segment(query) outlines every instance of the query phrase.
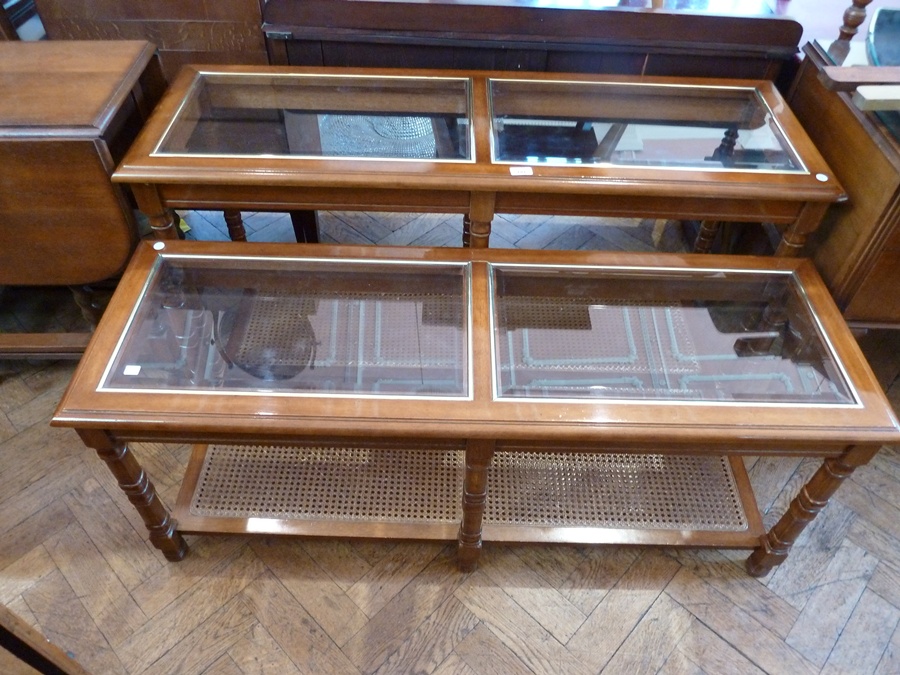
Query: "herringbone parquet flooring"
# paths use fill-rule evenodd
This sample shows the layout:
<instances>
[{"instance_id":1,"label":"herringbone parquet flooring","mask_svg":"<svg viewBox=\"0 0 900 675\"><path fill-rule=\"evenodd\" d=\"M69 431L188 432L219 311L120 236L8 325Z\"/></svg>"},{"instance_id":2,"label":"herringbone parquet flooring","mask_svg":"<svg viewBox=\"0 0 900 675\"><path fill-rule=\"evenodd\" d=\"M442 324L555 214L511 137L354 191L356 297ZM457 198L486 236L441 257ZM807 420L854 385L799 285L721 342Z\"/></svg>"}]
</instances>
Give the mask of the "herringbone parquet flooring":
<instances>
[{"instance_id":1,"label":"herringbone parquet flooring","mask_svg":"<svg viewBox=\"0 0 900 675\"><path fill-rule=\"evenodd\" d=\"M764 579L749 578L741 568L746 552L616 547L486 545L478 572L466 575L456 571L451 544L231 537L188 537L192 550L182 563L169 563L148 544L144 527L103 464L70 430L51 429L47 424L74 367L73 363L0 361L0 601L65 649L92 673L318 673L433 673L444 675L539 673L711 673L900 673L900 453L888 447L847 481L800 540L786 563ZM492 246L678 250L680 239L672 224L644 223L601 228L578 219L498 219ZM322 214L323 240L458 246L458 216ZM817 463L761 457L747 461L761 508L779 514ZM187 447L142 444L135 448L165 501L172 504L187 457ZM6 289L2 330L53 317L52 330L75 322L69 310L41 296L36 315L16 291ZM291 239L286 215L247 217L250 238ZM213 213L187 216L194 236L225 238Z\"/></svg>"}]
</instances>

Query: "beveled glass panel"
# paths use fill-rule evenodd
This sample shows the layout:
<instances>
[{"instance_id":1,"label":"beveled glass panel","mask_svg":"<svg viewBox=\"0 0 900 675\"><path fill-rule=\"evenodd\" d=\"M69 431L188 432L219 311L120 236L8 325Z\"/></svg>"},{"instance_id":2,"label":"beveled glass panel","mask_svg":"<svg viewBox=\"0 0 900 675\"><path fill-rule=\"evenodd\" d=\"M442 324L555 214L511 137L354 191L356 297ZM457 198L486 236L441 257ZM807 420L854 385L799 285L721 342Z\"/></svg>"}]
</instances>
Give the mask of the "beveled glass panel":
<instances>
[{"instance_id":1,"label":"beveled glass panel","mask_svg":"<svg viewBox=\"0 0 900 675\"><path fill-rule=\"evenodd\" d=\"M492 282L495 391L499 398L609 399L672 400L712 402L822 404L856 404L855 397L793 274L707 270L618 270L588 267L581 268L493 265Z\"/></svg>"},{"instance_id":2,"label":"beveled glass panel","mask_svg":"<svg viewBox=\"0 0 900 675\"><path fill-rule=\"evenodd\" d=\"M469 272L464 264L369 263L348 261L257 258L197 258L172 256L160 258L104 377L102 389L243 392L402 397L466 397L469 393Z\"/></svg>"},{"instance_id":3,"label":"beveled glass panel","mask_svg":"<svg viewBox=\"0 0 900 675\"><path fill-rule=\"evenodd\" d=\"M469 80L462 78L442 78L293 74L242 74L202 73L196 80L153 155L340 157L461 161L471 159L471 136Z\"/></svg>"},{"instance_id":4,"label":"beveled glass panel","mask_svg":"<svg viewBox=\"0 0 900 675\"><path fill-rule=\"evenodd\" d=\"M490 85L492 112L492 154L494 161L540 165L615 165L639 167L666 167L717 170L796 172L806 171L759 92L754 87L734 87L512 80L492 79Z\"/></svg>"}]
</instances>

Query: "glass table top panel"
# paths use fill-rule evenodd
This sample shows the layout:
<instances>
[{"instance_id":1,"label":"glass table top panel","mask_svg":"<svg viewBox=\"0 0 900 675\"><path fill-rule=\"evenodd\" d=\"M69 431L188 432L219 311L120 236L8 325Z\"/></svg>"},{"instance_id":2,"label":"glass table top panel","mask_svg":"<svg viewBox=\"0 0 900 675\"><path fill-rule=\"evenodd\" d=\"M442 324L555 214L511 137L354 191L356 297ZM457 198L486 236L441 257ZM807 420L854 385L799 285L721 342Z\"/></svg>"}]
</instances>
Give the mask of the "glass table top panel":
<instances>
[{"instance_id":1,"label":"glass table top panel","mask_svg":"<svg viewBox=\"0 0 900 675\"><path fill-rule=\"evenodd\" d=\"M778 172L806 172L761 94L753 87L734 87L540 81L490 79L492 113L492 152L494 161L540 165L608 165Z\"/></svg>"},{"instance_id":2,"label":"glass table top panel","mask_svg":"<svg viewBox=\"0 0 900 675\"><path fill-rule=\"evenodd\" d=\"M224 156L285 156L406 160L462 161L471 160L470 81L463 78L380 77L303 74L201 73L192 86L153 155Z\"/></svg>"},{"instance_id":3,"label":"glass table top panel","mask_svg":"<svg viewBox=\"0 0 900 675\"><path fill-rule=\"evenodd\" d=\"M469 397L469 270L463 263L406 263L386 264L346 261L233 257L208 259L168 256L159 259L103 378L102 390L249 393L259 392L303 395L393 397Z\"/></svg>"},{"instance_id":4,"label":"glass table top panel","mask_svg":"<svg viewBox=\"0 0 900 675\"><path fill-rule=\"evenodd\" d=\"M857 400L792 273L755 273L715 270L616 270L592 267L578 269L521 265L498 265L492 271L495 395L500 398L648 400L816 405L857 405Z\"/></svg>"}]
</instances>

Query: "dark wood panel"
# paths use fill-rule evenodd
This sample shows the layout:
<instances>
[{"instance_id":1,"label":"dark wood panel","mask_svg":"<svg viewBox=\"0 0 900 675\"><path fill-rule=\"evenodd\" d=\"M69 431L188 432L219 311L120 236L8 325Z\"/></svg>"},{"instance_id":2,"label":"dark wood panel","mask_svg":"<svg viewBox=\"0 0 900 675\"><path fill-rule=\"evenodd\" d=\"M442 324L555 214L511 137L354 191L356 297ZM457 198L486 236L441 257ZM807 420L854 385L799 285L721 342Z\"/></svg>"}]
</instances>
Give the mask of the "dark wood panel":
<instances>
[{"instance_id":1,"label":"dark wood panel","mask_svg":"<svg viewBox=\"0 0 900 675\"><path fill-rule=\"evenodd\" d=\"M468 4L464 0L436 3L346 0L271 0L265 7L263 28L276 64L286 57L292 65L452 68L733 77L775 79L783 66L793 63L802 30L798 22L780 17L706 15L700 12L682 13L635 10L559 8L526 3L507 4L500 0L487 4ZM287 40L287 49L277 44ZM321 61L316 48L322 48Z\"/></svg>"},{"instance_id":2,"label":"dark wood panel","mask_svg":"<svg viewBox=\"0 0 900 675\"><path fill-rule=\"evenodd\" d=\"M435 3L359 0L269 0L264 11L265 27L273 29L283 28L293 31L295 37L323 38L335 29L352 30L357 33L442 37L446 39L529 40L544 43L577 41L595 46L611 43L655 44L664 48L692 43L700 49L728 45L762 53L775 49L795 51L803 29L796 21L783 18L717 16L709 14L603 9L591 10L548 8L537 5L495 3L474 5L461 0Z\"/></svg>"},{"instance_id":3,"label":"dark wood panel","mask_svg":"<svg viewBox=\"0 0 900 675\"><path fill-rule=\"evenodd\" d=\"M889 231L881 240L877 248L869 254L870 265L845 312L845 318L849 321L867 321L887 319L900 323L900 295L897 291L900 287L900 193L894 195L892 210L885 214L884 221Z\"/></svg>"},{"instance_id":4,"label":"dark wood panel","mask_svg":"<svg viewBox=\"0 0 900 675\"><path fill-rule=\"evenodd\" d=\"M50 39L80 39L87 40L110 39L145 39L155 44L161 49L171 49L205 51L251 52L264 50L264 41L258 26L250 23L189 21L114 21L74 18L45 21L45 28Z\"/></svg>"},{"instance_id":5,"label":"dark wood panel","mask_svg":"<svg viewBox=\"0 0 900 675\"><path fill-rule=\"evenodd\" d=\"M403 68L414 62L417 67L441 69L517 71L521 70L546 71L546 52L542 50L523 50L488 48L475 49L471 48L422 44L358 43L322 41L321 48L324 65L335 66L389 68ZM315 43L300 42L310 53L315 55ZM303 57L300 51L291 49L291 56Z\"/></svg>"},{"instance_id":6,"label":"dark wood panel","mask_svg":"<svg viewBox=\"0 0 900 675\"><path fill-rule=\"evenodd\" d=\"M126 2L122 0L104 0L88 3L59 0L35 0L49 39L115 40L122 39L145 39L159 47L160 62L166 79L171 81L183 65L190 63L219 64L264 64L269 62L261 27L263 0L203 0L188 3L177 0L153 0L146 2Z\"/></svg>"},{"instance_id":7,"label":"dark wood panel","mask_svg":"<svg viewBox=\"0 0 900 675\"><path fill-rule=\"evenodd\" d=\"M41 17L46 20L71 19L87 19L111 21L130 20L156 20L254 22L258 24L261 16L261 0L195 0L191 2L180 0L142 0L138 2L124 2L120 0L93 0L89 2L73 2L69 0L35 0Z\"/></svg>"}]
</instances>

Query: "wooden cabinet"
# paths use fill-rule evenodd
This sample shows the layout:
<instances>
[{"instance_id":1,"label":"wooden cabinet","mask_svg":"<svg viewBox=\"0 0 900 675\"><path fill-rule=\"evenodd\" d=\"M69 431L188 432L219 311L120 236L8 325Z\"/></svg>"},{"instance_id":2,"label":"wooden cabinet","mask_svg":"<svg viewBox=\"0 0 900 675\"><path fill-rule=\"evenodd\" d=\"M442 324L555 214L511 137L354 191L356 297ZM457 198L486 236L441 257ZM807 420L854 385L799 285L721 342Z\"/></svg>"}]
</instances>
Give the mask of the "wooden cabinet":
<instances>
[{"instance_id":1,"label":"wooden cabinet","mask_svg":"<svg viewBox=\"0 0 900 675\"><path fill-rule=\"evenodd\" d=\"M110 176L163 92L164 84L153 46L143 41L87 42L0 42L0 284L12 286L56 285L83 286L108 279L122 272L137 242L138 236L130 192L111 182ZM19 335L16 350L25 345ZM0 339L0 353L8 345ZM0 337L12 341L9 333Z\"/></svg>"},{"instance_id":2,"label":"wooden cabinet","mask_svg":"<svg viewBox=\"0 0 900 675\"><path fill-rule=\"evenodd\" d=\"M264 64L268 61L261 28L261 6L265 0L202 0L176 3L169 0L144 0L137 2L122 0L106 0L88 3L69 0L35 0L38 12L50 39L145 39L157 45L164 73L170 81L185 63L233 63Z\"/></svg>"},{"instance_id":3,"label":"wooden cabinet","mask_svg":"<svg viewBox=\"0 0 900 675\"><path fill-rule=\"evenodd\" d=\"M822 68L833 63L822 43L814 42L803 47L806 55L794 85L787 98L790 106L848 194L847 202L831 206L819 231L813 236L808 250L849 323L865 326L888 326L900 328L900 142L875 115L862 112L853 105L850 94L829 90L820 79Z\"/></svg>"},{"instance_id":4,"label":"wooden cabinet","mask_svg":"<svg viewBox=\"0 0 900 675\"><path fill-rule=\"evenodd\" d=\"M744 16L725 16L706 10L683 12L636 8L587 8L559 3L453 0L438 3L403 0L269 0L264 10L264 26L272 64L374 67L456 68L485 70L608 73L761 79L776 79L783 66L794 60L803 29L797 21L772 15L762 16L765 10L755 6Z\"/></svg>"}]
</instances>

